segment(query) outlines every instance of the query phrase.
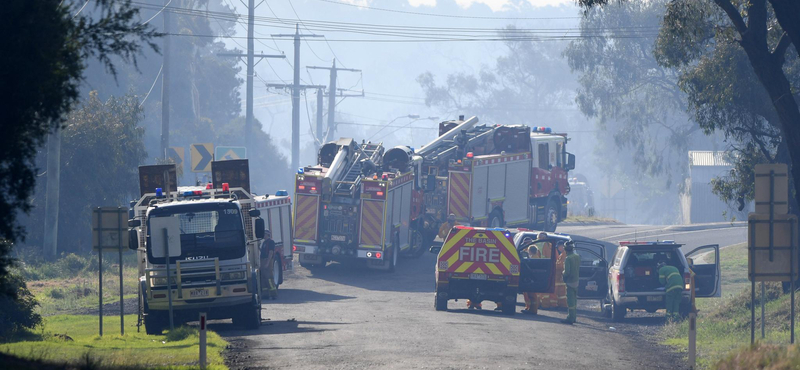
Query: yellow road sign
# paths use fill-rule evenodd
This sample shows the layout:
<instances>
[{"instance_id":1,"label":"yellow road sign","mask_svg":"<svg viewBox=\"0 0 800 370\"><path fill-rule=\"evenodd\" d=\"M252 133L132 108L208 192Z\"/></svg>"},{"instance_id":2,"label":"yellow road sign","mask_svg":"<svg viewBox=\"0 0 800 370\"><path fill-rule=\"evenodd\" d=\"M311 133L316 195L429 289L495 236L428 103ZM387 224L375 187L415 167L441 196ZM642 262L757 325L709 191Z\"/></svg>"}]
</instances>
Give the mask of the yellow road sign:
<instances>
[{"instance_id":1,"label":"yellow road sign","mask_svg":"<svg viewBox=\"0 0 800 370\"><path fill-rule=\"evenodd\" d=\"M185 151L183 147L169 147L167 150L167 157L172 160L172 162L176 164L177 167L182 169L184 164L184 157Z\"/></svg>"},{"instance_id":2,"label":"yellow road sign","mask_svg":"<svg viewBox=\"0 0 800 370\"><path fill-rule=\"evenodd\" d=\"M190 150L191 158L191 172L211 172L211 163L213 160L213 149L214 147L212 143L201 143L197 144L191 144Z\"/></svg>"}]
</instances>

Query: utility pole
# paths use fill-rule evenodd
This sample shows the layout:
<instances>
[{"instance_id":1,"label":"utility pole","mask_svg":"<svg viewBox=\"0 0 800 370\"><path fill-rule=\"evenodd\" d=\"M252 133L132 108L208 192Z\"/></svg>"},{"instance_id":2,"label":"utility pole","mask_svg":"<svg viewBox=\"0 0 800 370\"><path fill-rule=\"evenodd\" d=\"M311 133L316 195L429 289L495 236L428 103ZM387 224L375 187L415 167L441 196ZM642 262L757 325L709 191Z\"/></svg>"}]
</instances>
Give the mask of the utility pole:
<instances>
[{"instance_id":1,"label":"utility pole","mask_svg":"<svg viewBox=\"0 0 800 370\"><path fill-rule=\"evenodd\" d=\"M300 96L300 42L302 37L322 37L322 35L310 34L299 34L299 24L296 24L296 30L295 34L273 34L272 37L292 37L294 40L294 71L292 93L292 149L291 168L295 171L299 166L299 122L300 108L299 104Z\"/></svg>"},{"instance_id":2,"label":"utility pole","mask_svg":"<svg viewBox=\"0 0 800 370\"><path fill-rule=\"evenodd\" d=\"M318 152L319 148L323 143L324 138L323 137L322 129L323 115L324 87L317 90L317 99L316 122L316 148Z\"/></svg>"},{"instance_id":3,"label":"utility pole","mask_svg":"<svg viewBox=\"0 0 800 370\"><path fill-rule=\"evenodd\" d=\"M57 128L49 135L47 146L48 151L47 158L47 168L46 199L45 212L44 253L47 258L51 260L55 259L57 255L57 246L60 185L60 165L61 129Z\"/></svg>"},{"instance_id":4,"label":"utility pole","mask_svg":"<svg viewBox=\"0 0 800 370\"><path fill-rule=\"evenodd\" d=\"M163 60L162 83L162 98L161 117L162 121L161 134L161 151L160 156L165 159L168 159L167 154L167 150L169 146L169 134L170 124L169 120L170 110L169 90L170 78L170 11L163 11L163 31L165 35L163 37ZM169 5L169 0L164 0L165 6Z\"/></svg>"},{"instance_id":5,"label":"utility pole","mask_svg":"<svg viewBox=\"0 0 800 370\"><path fill-rule=\"evenodd\" d=\"M246 66L246 116L244 130L245 146L248 154L251 158L255 157L253 149L255 148L251 144L253 121L253 89L254 67L258 64L253 62L256 57L260 58L259 61L264 58L285 58L285 55L274 55L254 54L254 14L256 6L253 0L248 0L248 8L247 49L246 54L236 53L218 53L217 56L229 57L246 58L245 62Z\"/></svg>"},{"instance_id":6,"label":"utility pole","mask_svg":"<svg viewBox=\"0 0 800 370\"><path fill-rule=\"evenodd\" d=\"M330 70L330 82L328 95L329 99L328 106L328 133L325 142L329 138L333 138L336 130L335 121L335 111L337 91L336 84L338 71L359 72L362 71L358 69L340 68L336 67L336 62L334 58L332 67L309 66L308 69L319 69ZM344 97L364 97L363 90L361 95L346 95L342 92L340 92L339 96Z\"/></svg>"}]
</instances>

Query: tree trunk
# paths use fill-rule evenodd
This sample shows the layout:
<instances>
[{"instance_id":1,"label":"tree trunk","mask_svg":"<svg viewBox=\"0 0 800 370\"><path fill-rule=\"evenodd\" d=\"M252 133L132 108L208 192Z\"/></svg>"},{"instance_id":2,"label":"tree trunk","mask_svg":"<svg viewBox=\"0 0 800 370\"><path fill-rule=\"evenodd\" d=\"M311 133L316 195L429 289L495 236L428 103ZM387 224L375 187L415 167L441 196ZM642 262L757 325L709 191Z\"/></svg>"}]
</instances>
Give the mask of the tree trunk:
<instances>
[{"instance_id":1,"label":"tree trunk","mask_svg":"<svg viewBox=\"0 0 800 370\"><path fill-rule=\"evenodd\" d=\"M800 49L800 1L796 0L769 0L775 12L776 17L781 27L788 35L795 47Z\"/></svg>"}]
</instances>

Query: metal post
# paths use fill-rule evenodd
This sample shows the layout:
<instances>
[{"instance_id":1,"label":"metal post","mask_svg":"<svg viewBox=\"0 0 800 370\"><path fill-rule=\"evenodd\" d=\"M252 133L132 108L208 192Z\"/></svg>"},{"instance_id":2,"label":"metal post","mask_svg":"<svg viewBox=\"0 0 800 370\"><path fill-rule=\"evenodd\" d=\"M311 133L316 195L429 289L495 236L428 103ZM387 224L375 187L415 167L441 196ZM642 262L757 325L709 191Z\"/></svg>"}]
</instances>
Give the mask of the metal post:
<instances>
[{"instance_id":1,"label":"metal post","mask_svg":"<svg viewBox=\"0 0 800 370\"><path fill-rule=\"evenodd\" d=\"M171 30L170 23L170 11L163 11L163 31L165 34L163 37L163 54L162 87L161 128L161 148L160 156L164 158L168 158L167 151L169 147L170 113L170 95L169 91L170 79L170 41L171 37L169 34ZM165 6L169 5L169 0L164 0Z\"/></svg>"},{"instance_id":2,"label":"metal post","mask_svg":"<svg viewBox=\"0 0 800 370\"><path fill-rule=\"evenodd\" d=\"M324 140L322 127L323 125L323 115L324 89L321 88L317 90L317 100L316 123L316 149L318 150Z\"/></svg>"},{"instance_id":3,"label":"metal post","mask_svg":"<svg viewBox=\"0 0 800 370\"><path fill-rule=\"evenodd\" d=\"M103 249L102 236L103 229L102 222L102 212L100 207L97 208L98 221L97 225L98 231L98 240L97 238L98 246L98 271L99 279L98 283L99 297L99 336L103 337L103 274L102 253Z\"/></svg>"},{"instance_id":4,"label":"metal post","mask_svg":"<svg viewBox=\"0 0 800 370\"><path fill-rule=\"evenodd\" d=\"M751 281L751 345L754 344L755 338L755 309L754 305L755 299L755 280Z\"/></svg>"},{"instance_id":5,"label":"metal post","mask_svg":"<svg viewBox=\"0 0 800 370\"><path fill-rule=\"evenodd\" d=\"M123 227L121 222L119 219L119 213L117 213L118 233L119 236L118 241L119 263L119 290L120 312L120 335L124 335L124 304L123 267L123 254L122 249ZM118 207L118 211L121 211L121 207Z\"/></svg>"},{"instance_id":6,"label":"metal post","mask_svg":"<svg viewBox=\"0 0 800 370\"><path fill-rule=\"evenodd\" d=\"M172 290L171 280L170 261L170 251L169 245L168 230L163 228L164 244L167 250L166 253L166 272L167 276L166 281L167 288L168 302L169 320L170 330L174 329L173 311L172 296L171 292Z\"/></svg>"},{"instance_id":7,"label":"metal post","mask_svg":"<svg viewBox=\"0 0 800 370\"><path fill-rule=\"evenodd\" d=\"M689 365L690 369L694 370L696 366L696 321L697 313L695 303L695 276L692 271L690 279L690 291L691 297L690 304L691 306L689 316L689 338L688 349Z\"/></svg>"},{"instance_id":8,"label":"metal post","mask_svg":"<svg viewBox=\"0 0 800 370\"><path fill-rule=\"evenodd\" d=\"M765 339L765 283L763 280L761 283L761 339Z\"/></svg>"},{"instance_id":9,"label":"metal post","mask_svg":"<svg viewBox=\"0 0 800 370\"><path fill-rule=\"evenodd\" d=\"M207 317L205 312L201 312L199 319L200 324L199 337L199 361L201 369L205 369L207 364L207 343L206 329Z\"/></svg>"},{"instance_id":10,"label":"metal post","mask_svg":"<svg viewBox=\"0 0 800 370\"><path fill-rule=\"evenodd\" d=\"M336 62L334 58L332 67L330 71L330 77L329 88L328 115L327 136L326 141L329 137L331 140L335 138L335 123L334 121L335 115L336 97L337 89L336 85L337 81L337 73Z\"/></svg>"},{"instance_id":11,"label":"metal post","mask_svg":"<svg viewBox=\"0 0 800 370\"><path fill-rule=\"evenodd\" d=\"M253 122L253 89L254 67L254 19L255 7L254 0L248 0L248 21L247 38L246 93L246 115L244 135L245 135L245 147L251 158L255 158L252 151L251 141Z\"/></svg>"},{"instance_id":12,"label":"metal post","mask_svg":"<svg viewBox=\"0 0 800 370\"><path fill-rule=\"evenodd\" d=\"M798 260L794 251L798 247L795 242L795 237L794 233L796 223L792 222L790 225L790 242L791 250L790 254L792 261L790 265L791 292L790 313L791 319L790 328L791 334L790 343L794 345L795 339L795 287L796 281L795 274Z\"/></svg>"}]
</instances>

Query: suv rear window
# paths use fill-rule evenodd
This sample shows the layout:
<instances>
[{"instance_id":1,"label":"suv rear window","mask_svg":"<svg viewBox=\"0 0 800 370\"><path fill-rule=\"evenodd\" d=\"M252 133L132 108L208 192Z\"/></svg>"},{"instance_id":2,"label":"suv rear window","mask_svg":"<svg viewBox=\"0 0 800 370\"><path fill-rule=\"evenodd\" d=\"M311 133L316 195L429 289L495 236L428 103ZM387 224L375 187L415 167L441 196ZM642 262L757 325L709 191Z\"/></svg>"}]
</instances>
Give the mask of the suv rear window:
<instances>
[{"instance_id":1,"label":"suv rear window","mask_svg":"<svg viewBox=\"0 0 800 370\"><path fill-rule=\"evenodd\" d=\"M663 287L658 278L657 264L663 260L668 265L677 267L679 271L683 271L683 266L676 249L671 249L667 250L643 250L639 251L635 250L631 250L624 266L624 272L626 280L626 290L634 292L637 291L653 291Z\"/></svg>"}]
</instances>

